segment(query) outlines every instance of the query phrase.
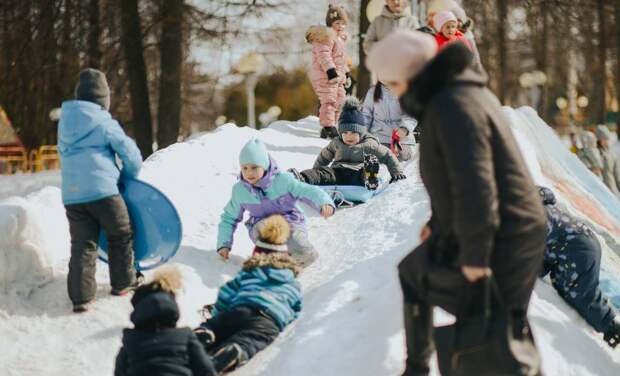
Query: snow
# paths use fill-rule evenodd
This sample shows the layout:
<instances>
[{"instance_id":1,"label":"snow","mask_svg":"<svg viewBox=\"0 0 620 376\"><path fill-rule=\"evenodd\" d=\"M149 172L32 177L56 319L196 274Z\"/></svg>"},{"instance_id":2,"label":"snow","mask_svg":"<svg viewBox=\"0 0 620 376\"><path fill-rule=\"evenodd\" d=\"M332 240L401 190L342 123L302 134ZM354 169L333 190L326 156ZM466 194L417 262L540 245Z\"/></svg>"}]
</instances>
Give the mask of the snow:
<instances>
[{"instance_id":1,"label":"snow","mask_svg":"<svg viewBox=\"0 0 620 376\"><path fill-rule=\"evenodd\" d=\"M300 276L304 292L304 309L301 317L283 332L277 341L234 375L398 375L402 371L404 358L401 295L396 273L398 261L417 245L419 231L430 215L428 198L419 178L417 161L404 166L408 179L390 186L384 193L367 204L337 212L335 216L326 220L308 210L310 237L321 257ZM122 328L131 325L128 319L131 308L128 297L110 297L106 264L99 263L97 299L91 311L80 315L72 314L66 291L66 277L70 246L68 226L61 201L57 172L0 178L0 309L0 375L109 375L113 373L114 359L119 348ZM172 261L182 270L185 288L178 298L181 309L180 325L196 326L200 320L199 308L214 300L219 286L236 274L243 260L251 253L250 241L243 225L237 230L231 261L223 262L214 252L219 217L238 175L238 152L243 144L252 137L263 139L282 169L311 167L316 155L327 142L318 137L318 121L314 116L295 122L276 122L262 132L228 125L157 152L147 160L140 177L165 192L176 206L183 221L184 235L181 249ZM506 109L526 160L537 182L554 187L561 203L576 214L588 218L604 243L604 266L611 286L615 283L619 269L617 262L620 205L565 149L549 128L528 108ZM529 311L547 375L616 375L620 373L620 353L610 350L598 335L561 300L546 281L537 284ZM450 323L450 315L437 311L436 316L438 324Z\"/></svg>"}]
</instances>

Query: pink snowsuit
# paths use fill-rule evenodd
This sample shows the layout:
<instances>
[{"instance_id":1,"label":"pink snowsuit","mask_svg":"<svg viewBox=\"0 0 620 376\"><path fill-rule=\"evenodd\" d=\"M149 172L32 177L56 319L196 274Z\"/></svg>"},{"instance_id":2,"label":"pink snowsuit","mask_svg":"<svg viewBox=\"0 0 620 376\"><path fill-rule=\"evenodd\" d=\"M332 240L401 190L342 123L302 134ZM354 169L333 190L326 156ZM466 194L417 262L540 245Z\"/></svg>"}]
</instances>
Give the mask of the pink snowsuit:
<instances>
[{"instance_id":1,"label":"pink snowsuit","mask_svg":"<svg viewBox=\"0 0 620 376\"><path fill-rule=\"evenodd\" d=\"M346 62L346 50L344 40L336 35L334 30L325 26L311 26L306 33L306 39L308 43L312 44L312 67L309 75L312 86L320 101L319 119L321 127L328 127L337 126L337 122L345 96L344 84L346 81L346 73L348 69ZM336 79L329 80L326 71L332 68L336 69L338 76Z\"/></svg>"}]
</instances>

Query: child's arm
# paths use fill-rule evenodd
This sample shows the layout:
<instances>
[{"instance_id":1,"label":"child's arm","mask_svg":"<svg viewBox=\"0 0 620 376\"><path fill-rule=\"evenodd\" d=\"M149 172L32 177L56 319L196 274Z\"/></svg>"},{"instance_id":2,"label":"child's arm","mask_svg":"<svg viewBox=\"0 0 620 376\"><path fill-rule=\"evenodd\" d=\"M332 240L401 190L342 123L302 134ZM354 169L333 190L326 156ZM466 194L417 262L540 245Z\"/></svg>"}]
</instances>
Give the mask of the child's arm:
<instances>
[{"instance_id":1,"label":"child's arm","mask_svg":"<svg viewBox=\"0 0 620 376\"><path fill-rule=\"evenodd\" d=\"M379 162L386 165L391 176L394 177L398 175L402 175L403 173L400 163L394 154L385 146L378 143L374 143L370 145L369 151L373 154L378 158Z\"/></svg>"},{"instance_id":2,"label":"child's arm","mask_svg":"<svg viewBox=\"0 0 620 376\"><path fill-rule=\"evenodd\" d=\"M321 213L322 206L329 205L335 209L335 205L329 195L321 188L301 182L293 177L290 173L283 173L282 179L286 182L287 190L296 198L308 205L318 212Z\"/></svg>"},{"instance_id":3,"label":"child's arm","mask_svg":"<svg viewBox=\"0 0 620 376\"><path fill-rule=\"evenodd\" d=\"M219 312L223 312L228 310L230 304L236 295L240 287L240 281L238 280L238 276L224 284L219 290L217 300L213 307L212 314L215 317Z\"/></svg>"},{"instance_id":4,"label":"child's arm","mask_svg":"<svg viewBox=\"0 0 620 376\"><path fill-rule=\"evenodd\" d=\"M369 53L372 47L378 40L376 30L376 22L372 22L369 26L364 39L363 46L364 51L367 55Z\"/></svg>"},{"instance_id":5,"label":"child's arm","mask_svg":"<svg viewBox=\"0 0 620 376\"><path fill-rule=\"evenodd\" d=\"M334 73L336 72L336 66L333 59L332 54L332 43L331 41L327 43L315 42L313 44L313 50L316 52L315 56L317 57L319 64L322 70L326 75L329 81L330 80L338 77L330 77L328 71Z\"/></svg>"},{"instance_id":6,"label":"child's arm","mask_svg":"<svg viewBox=\"0 0 620 376\"><path fill-rule=\"evenodd\" d=\"M206 352L203 345L199 341L197 337L192 333L189 339L188 346L188 355L189 365L193 375L216 376L217 372L215 369L212 361Z\"/></svg>"},{"instance_id":7,"label":"child's arm","mask_svg":"<svg viewBox=\"0 0 620 376\"><path fill-rule=\"evenodd\" d=\"M374 93L375 87L368 90L364 100L362 108L362 112L366 119L368 124L367 131L371 132L373 124L374 116Z\"/></svg>"},{"instance_id":8,"label":"child's arm","mask_svg":"<svg viewBox=\"0 0 620 376\"><path fill-rule=\"evenodd\" d=\"M238 194L237 191L242 188L235 184L232 191L231 198L225 207L218 227L218 234L216 250L219 250L223 248L231 248L233 243L233 235L239 222L242 220L244 211L237 199Z\"/></svg>"},{"instance_id":9,"label":"child's arm","mask_svg":"<svg viewBox=\"0 0 620 376\"><path fill-rule=\"evenodd\" d=\"M332 141L326 147L322 149L314 164L313 168L317 168L325 166L327 166L331 163L334 158L335 154L335 150L334 141Z\"/></svg>"},{"instance_id":10,"label":"child's arm","mask_svg":"<svg viewBox=\"0 0 620 376\"><path fill-rule=\"evenodd\" d=\"M123 164L122 174L136 178L142 165L142 157L140 151L133 140L124 133L118 122L112 121L110 125L106 129L105 135L107 143L111 146L114 151L120 158Z\"/></svg>"},{"instance_id":11,"label":"child's arm","mask_svg":"<svg viewBox=\"0 0 620 376\"><path fill-rule=\"evenodd\" d=\"M114 376L125 376L127 375L128 363L127 354L123 346L121 348L116 358L114 374Z\"/></svg>"}]
</instances>

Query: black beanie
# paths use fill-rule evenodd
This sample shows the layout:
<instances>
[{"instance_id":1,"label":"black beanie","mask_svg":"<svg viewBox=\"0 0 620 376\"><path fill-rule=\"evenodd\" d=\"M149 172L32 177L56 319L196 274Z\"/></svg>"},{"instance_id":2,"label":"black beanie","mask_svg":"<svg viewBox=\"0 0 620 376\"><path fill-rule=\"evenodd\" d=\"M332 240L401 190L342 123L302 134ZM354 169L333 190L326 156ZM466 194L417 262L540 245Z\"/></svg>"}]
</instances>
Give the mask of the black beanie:
<instances>
[{"instance_id":1,"label":"black beanie","mask_svg":"<svg viewBox=\"0 0 620 376\"><path fill-rule=\"evenodd\" d=\"M104 73L98 70L91 68L86 68L79 73L79 81L75 89L75 93L76 99L92 102L100 105L108 110L110 106L110 90Z\"/></svg>"},{"instance_id":2,"label":"black beanie","mask_svg":"<svg viewBox=\"0 0 620 376\"><path fill-rule=\"evenodd\" d=\"M356 132L362 135L366 132L366 120L364 115L361 111L361 105L358 99L352 96L348 96L343 105L339 120L338 131L341 133L348 131Z\"/></svg>"}]
</instances>

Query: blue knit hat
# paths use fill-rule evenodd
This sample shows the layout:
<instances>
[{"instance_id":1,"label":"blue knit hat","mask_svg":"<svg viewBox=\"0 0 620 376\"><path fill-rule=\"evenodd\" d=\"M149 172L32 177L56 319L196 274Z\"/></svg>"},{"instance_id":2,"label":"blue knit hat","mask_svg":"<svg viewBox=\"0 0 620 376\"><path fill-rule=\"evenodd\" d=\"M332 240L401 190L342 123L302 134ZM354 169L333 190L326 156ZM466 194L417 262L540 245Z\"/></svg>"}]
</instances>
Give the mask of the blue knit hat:
<instances>
[{"instance_id":1,"label":"blue knit hat","mask_svg":"<svg viewBox=\"0 0 620 376\"><path fill-rule=\"evenodd\" d=\"M257 139L252 139L245 144L240 153L239 159L240 165L247 164L253 164L261 167L266 170L269 170L270 162L269 155L267 151L266 147L263 142Z\"/></svg>"},{"instance_id":2,"label":"blue knit hat","mask_svg":"<svg viewBox=\"0 0 620 376\"><path fill-rule=\"evenodd\" d=\"M366 119L361 110L361 105L358 99L353 96L348 96L343 105L339 120L338 130L341 134L346 131L358 132L361 135L366 132Z\"/></svg>"}]
</instances>

